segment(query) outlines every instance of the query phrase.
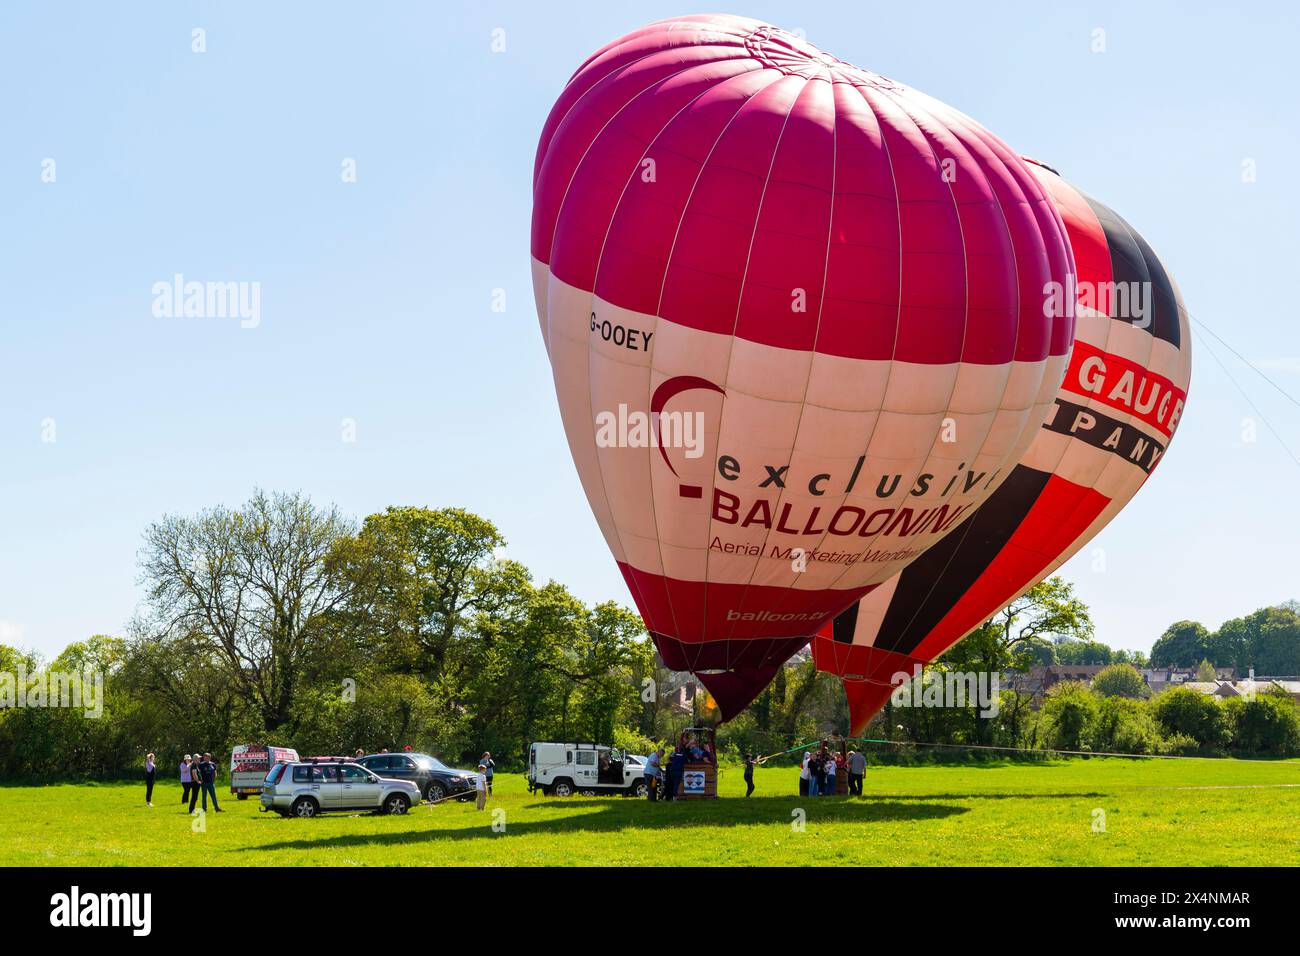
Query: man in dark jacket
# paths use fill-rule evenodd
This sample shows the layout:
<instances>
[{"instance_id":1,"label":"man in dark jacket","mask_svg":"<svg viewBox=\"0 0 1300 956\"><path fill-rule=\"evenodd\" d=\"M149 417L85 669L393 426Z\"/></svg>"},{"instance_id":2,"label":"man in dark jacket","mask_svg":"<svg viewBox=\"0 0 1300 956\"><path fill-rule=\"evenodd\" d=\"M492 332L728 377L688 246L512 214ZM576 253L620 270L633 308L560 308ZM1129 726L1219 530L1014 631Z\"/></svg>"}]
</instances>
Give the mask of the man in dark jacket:
<instances>
[{"instance_id":1,"label":"man in dark jacket","mask_svg":"<svg viewBox=\"0 0 1300 956\"><path fill-rule=\"evenodd\" d=\"M686 756L678 747L670 757L667 772L667 790L665 799L673 800L677 793L683 774L686 761Z\"/></svg>"},{"instance_id":2,"label":"man in dark jacket","mask_svg":"<svg viewBox=\"0 0 1300 956\"><path fill-rule=\"evenodd\" d=\"M208 796L211 795L215 812L223 812L219 806L215 790L215 784L217 772L217 766L213 761L211 753L205 753L199 767L200 780L202 789L202 806L206 813Z\"/></svg>"}]
</instances>

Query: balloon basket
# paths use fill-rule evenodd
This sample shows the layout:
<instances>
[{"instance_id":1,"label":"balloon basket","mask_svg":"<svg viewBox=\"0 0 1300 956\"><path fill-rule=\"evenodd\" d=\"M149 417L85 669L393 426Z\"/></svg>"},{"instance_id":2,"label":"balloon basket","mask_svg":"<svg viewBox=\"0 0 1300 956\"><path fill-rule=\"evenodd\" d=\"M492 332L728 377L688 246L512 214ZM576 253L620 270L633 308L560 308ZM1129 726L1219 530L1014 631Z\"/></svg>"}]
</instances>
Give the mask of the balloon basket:
<instances>
[{"instance_id":1,"label":"balloon basket","mask_svg":"<svg viewBox=\"0 0 1300 956\"><path fill-rule=\"evenodd\" d=\"M686 763L683 768L682 779L678 781L677 789L673 796L673 800L697 800L717 798L717 766L707 763Z\"/></svg>"},{"instance_id":2,"label":"balloon basket","mask_svg":"<svg viewBox=\"0 0 1300 956\"><path fill-rule=\"evenodd\" d=\"M677 752L689 755L683 764L672 795L673 800L717 799L718 771L716 757L715 729L711 727L691 727L685 729L678 738Z\"/></svg>"}]
</instances>

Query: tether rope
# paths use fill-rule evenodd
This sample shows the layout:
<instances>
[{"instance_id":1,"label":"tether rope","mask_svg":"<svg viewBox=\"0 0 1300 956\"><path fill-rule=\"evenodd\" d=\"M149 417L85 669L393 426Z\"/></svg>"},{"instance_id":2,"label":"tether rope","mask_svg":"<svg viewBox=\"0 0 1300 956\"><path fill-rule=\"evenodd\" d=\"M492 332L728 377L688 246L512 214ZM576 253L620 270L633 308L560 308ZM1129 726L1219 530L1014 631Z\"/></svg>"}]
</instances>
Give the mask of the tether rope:
<instances>
[{"instance_id":1,"label":"tether rope","mask_svg":"<svg viewBox=\"0 0 1300 956\"><path fill-rule=\"evenodd\" d=\"M1139 759L1191 760L1233 760L1241 758L1186 755L1144 754L1081 750L1019 748L988 745L974 745L847 737L844 742L862 743L914 747L946 748L1028 754L1057 754L1061 755ZM757 764L761 764L775 757L797 752L821 745L821 739L755 759ZM1268 762L1294 764L1296 760L1281 760Z\"/></svg>"}]
</instances>

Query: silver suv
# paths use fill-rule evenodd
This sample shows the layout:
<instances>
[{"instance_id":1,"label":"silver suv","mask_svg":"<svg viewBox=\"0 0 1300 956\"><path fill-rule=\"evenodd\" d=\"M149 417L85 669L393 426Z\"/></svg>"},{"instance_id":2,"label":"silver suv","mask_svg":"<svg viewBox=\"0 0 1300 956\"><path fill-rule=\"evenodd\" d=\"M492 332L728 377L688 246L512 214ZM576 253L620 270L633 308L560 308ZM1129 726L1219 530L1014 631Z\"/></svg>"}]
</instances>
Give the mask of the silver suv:
<instances>
[{"instance_id":1,"label":"silver suv","mask_svg":"<svg viewBox=\"0 0 1300 956\"><path fill-rule=\"evenodd\" d=\"M282 815L309 818L327 811L371 811L402 815L421 800L418 785L408 781L381 778L363 767L351 762L292 762L275 765L263 782L261 800L263 810L272 810Z\"/></svg>"}]
</instances>

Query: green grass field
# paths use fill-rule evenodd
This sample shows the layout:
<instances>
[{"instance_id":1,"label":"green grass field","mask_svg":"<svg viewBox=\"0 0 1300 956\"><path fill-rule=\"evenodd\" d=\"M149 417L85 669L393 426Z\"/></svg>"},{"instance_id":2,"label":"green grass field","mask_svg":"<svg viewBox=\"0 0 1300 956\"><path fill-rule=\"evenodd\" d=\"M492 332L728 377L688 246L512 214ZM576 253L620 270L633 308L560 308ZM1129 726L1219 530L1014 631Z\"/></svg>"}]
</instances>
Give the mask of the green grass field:
<instances>
[{"instance_id":1,"label":"green grass field","mask_svg":"<svg viewBox=\"0 0 1300 956\"><path fill-rule=\"evenodd\" d=\"M147 865L267 866L296 865L1144 865L1298 865L1300 857L1300 764L1235 761L1139 761L1096 759L1034 764L869 768L865 799L798 798L795 769L759 769L755 797L744 799L740 770L724 768L718 801L665 804L616 797L559 799L528 794L523 776L500 774L486 812L455 802L418 807L404 817L336 815L301 821L260 812L258 802L222 798L225 814L208 814L205 832L195 832L179 803L179 783L158 786L153 810L143 806L143 784L63 785L0 788L0 865ZM493 831L493 810L504 810L504 832ZM792 826L798 807L807 815L802 833Z\"/></svg>"}]
</instances>

